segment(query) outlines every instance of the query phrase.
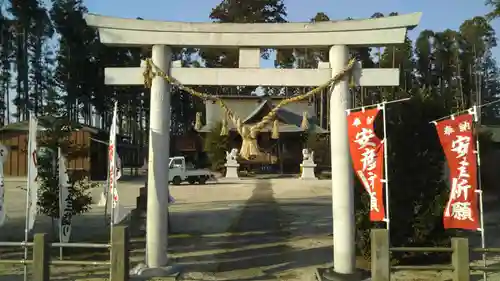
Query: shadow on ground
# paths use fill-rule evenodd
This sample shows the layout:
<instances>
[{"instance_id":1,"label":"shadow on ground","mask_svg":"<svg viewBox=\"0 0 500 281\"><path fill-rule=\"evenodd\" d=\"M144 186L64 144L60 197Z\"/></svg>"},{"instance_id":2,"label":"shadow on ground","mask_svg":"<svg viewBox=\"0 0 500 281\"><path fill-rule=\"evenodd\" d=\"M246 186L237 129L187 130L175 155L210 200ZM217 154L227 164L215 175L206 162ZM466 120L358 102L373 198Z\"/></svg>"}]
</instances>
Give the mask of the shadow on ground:
<instances>
[{"instance_id":1,"label":"shadow on ground","mask_svg":"<svg viewBox=\"0 0 500 281\"><path fill-rule=\"evenodd\" d=\"M224 201L215 203L197 204L195 211L185 211L189 204L183 204L182 210L172 207L171 217L172 233L169 238L169 254L172 259L181 269L180 280L277 280L277 278L289 280L302 280L295 275L297 269L318 267L330 263L332 259L331 238L331 197L317 197L305 199L275 199L270 181L261 180L256 183L251 197L245 201ZM75 217L72 233L72 242L107 243L109 232L103 215L89 215ZM104 266L76 266L58 267L52 266L51 280L97 280L108 278L108 268ZM2 230L9 229L8 233L0 230L0 241L22 241L24 236L24 218L9 220ZM144 260L144 234L131 224L131 250L132 266ZM108 260L109 254L106 250L68 249L64 255L72 260ZM0 266L0 281L12 281L23 280L23 266L18 266L7 269ZM8 249L0 246L0 259L22 259L23 251L20 247ZM35 232L52 233L50 218L40 216L35 226ZM58 249L53 249L52 259L58 259Z\"/></svg>"},{"instance_id":2,"label":"shadow on ground","mask_svg":"<svg viewBox=\"0 0 500 281\"><path fill-rule=\"evenodd\" d=\"M332 261L331 236L331 197L320 197L305 199L275 200L271 183L262 179L256 185L250 198L244 202L220 202L210 210L187 212L171 212L171 218L174 232L169 239L169 254L181 268L180 280L275 280L280 276L294 274L289 271L300 268L314 267L327 264ZM138 241L134 248L143 251L144 243Z\"/></svg>"}]
</instances>

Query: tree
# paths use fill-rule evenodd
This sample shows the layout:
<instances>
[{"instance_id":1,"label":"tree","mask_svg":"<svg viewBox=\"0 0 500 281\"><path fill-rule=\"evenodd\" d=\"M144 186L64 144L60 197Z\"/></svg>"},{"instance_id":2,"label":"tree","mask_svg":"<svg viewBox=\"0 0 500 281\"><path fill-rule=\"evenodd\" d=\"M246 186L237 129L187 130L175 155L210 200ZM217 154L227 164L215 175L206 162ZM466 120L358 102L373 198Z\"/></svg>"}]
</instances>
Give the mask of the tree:
<instances>
[{"instance_id":1,"label":"tree","mask_svg":"<svg viewBox=\"0 0 500 281\"><path fill-rule=\"evenodd\" d=\"M172 88L171 105L171 133L176 136L188 134L193 129L195 121L196 113L204 111L204 106L203 101L177 88ZM196 50L192 48L173 49L173 60L180 60L184 68L185 67L199 67L198 63L199 62L193 59Z\"/></svg>"},{"instance_id":2,"label":"tree","mask_svg":"<svg viewBox=\"0 0 500 281\"><path fill-rule=\"evenodd\" d=\"M442 245L449 242L449 236L453 231L444 231L442 224L442 217L444 206L448 198L449 190L443 177L443 165L444 157L435 128L429 122L447 114L447 109L442 107L442 98L434 95L429 91L421 90L415 93L411 102L391 105L387 112L388 150L389 182L391 234L391 244L401 246ZM355 197L356 203L357 243L358 250L362 253L369 254L370 250L370 244L369 231L375 226L369 221L369 200L364 188L358 180L356 180L356 189L359 195ZM380 113L375 123L375 132L381 139L383 135ZM380 227L384 227L383 223L374 225ZM407 148L411 142L411 149Z\"/></svg>"},{"instance_id":3,"label":"tree","mask_svg":"<svg viewBox=\"0 0 500 281\"><path fill-rule=\"evenodd\" d=\"M283 0L262 0L258 1L250 0L222 0L212 11L209 16L212 21L222 23L226 22L241 23L285 23L287 14L285 5ZM200 55L204 62L204 67L214 68L218 67L233 68L238 67L238 59L239 55L237 49L201 49ZM257 87L203 87L206 91L223 95L233 95L237 94L248 95L252 93ZM261 52L262 58L268 59L271 51L266 49Z\"/></svg>"},{"instance_id":4,"label":"tree","mask_svg":"<svg viewBox=\"0 0 500 281\"><path fill-rule=\"evenodd\" d=\"M57 171L57 154L58 148L61 148L62 154L66 156L68 161L76 157L86 153L88 148L78 146L70 141L70 136L79 126L65 118L60 118L47 116L39 119L40 125L45 128L40 137L39 143L41 152L38 158L38 164L39 168L38 175L40 181L39 200L38 204L40 212L52 218L53 220L59 218L59 177ZM88 179L76 173L70 174L70 184L68 190L72 200L73 215L84 213L89 211L91 207L92 198L90 194L90 189L98 187L99 183L91 183Z\"/></svg>"},{"instance_id":5,"label":"tree","mask_svg":"<svg viewBox=\"0 0 500 281\"><path fill-rule=\"evenodd\" d=\"M52 0L52 8L50 12L50 16L56 30L59 35L59 49L56 56L57 66L54 79L59 90L64 93L63 98L65 106L65 110L69 119L74 121L78 120L81 115L88 121L89 118L90 106L93 96L97 96L102 93L95 93L96 83L102 84L103 79L103 70L98 67L96 57L99 53L100 42L98 42L97 31L87 26L83 16L87 11L82 0Z\"/></svg>"},{"instance_id":6,"label":"tree","mask_svg":"<svg viewBox=\"0 0 500 281\"><path fill-rule=\"evenodd\" d=\"M24 1L16 0L9 0L8 10L11 16L12 28L15 44L14 52L16 71L17 69L16 84L17 97L14 100L17 110L16 114L19 121L26 119L30 110L36 115L39 115L38 106L40 99L40 86L43 82L41 63L42 49L47 46L46 41L51 37L51 23L48 19L46 10L38 0L28 0ZM35 88L30 90L30 84L34 84ZM30 69L34 75L30 78ZM35 83L31 83L31 78L35 79Z\"/></svg>"},{"instance_id":7,"label":"tree","mask_svg":"<svg viewBox=\"0 0 500 281\"><path fill-rule=\"evenodd\" d=\"M486 15L486 19L487 18L491 20L500 17L500 0L486 0L485 3L486 5L491 6L492 9L493 7L493 10Z\"/></svg>"},{"instance_id":8,"label":"tree","mask_svg":"<svg viewBox=\"0 0 500 281\"><path fill-rule=\"evenodd\" d=\"M11 87L12 69L12 61L14 42L12 34L13 28L13 22L5 15L3 9L0 12L0 73L0 126L2 126L9 122L9 104L10 98L9 91Z\"/></svg>"},{"instance_id":9,"label":"tree","mask_svg":"<svg viewBox=\"0 0 500 281\"><path fill-rule=\"evenodd\" d=\"M204 147L211 165L211 169L215 171L221 171L225 170L226 156L226 152L228 152L230 148L229 145L229 136L221 136L222 123L218 123L212 130L212 131L208 133L205 139Z\"/></svg>"},{"instance_id":10,"label":"tree","mask_svg":"<svg viewBox=\"0 0 500 281\"><path fill-rule=\"evenodd\" d=\"M382 94L373 103L386 99L410 96L413 100L400 104L392 104L387 111L388 150L389 156L388 163L389 167L398 167L397 174L393 169L389 170L391 217L391 244L396 245L439 245L445 243L452 231L445 231L442 226L442 215L444 206L450 191L442 172L445 159L434 126L428 122L438 118L483 102L485 98L477 99L478 92L493 98L498 96L498 70L495 62L491 57L491 46L495 46L494 31L484 18L477 17L463 22L459 31L448 29L442 31L428 30L422 31L416 40L414 50L408 37L404 45L387 48L381 53L378 67L399 67L405 74L400 77L401 85L409 85L389 95L390 89L375 89ZM361 193L356 199L356 220L358 227L358 249L365 253L369 252L369 229L374 226L368 219L369 198L359 182L356 189ZM374 126L378 136L382 137L382 125L379 119ZM492 108L488 111L489 116L498 116L498 110ZM487 144L487 137L482 136L480 142ZM412 150L407 149L408 143L412 143Z\"/></svg>"},{"instance_id":11,"label":"tree","mask_svg":"<svg viewBox=\"0 0 500 281\"><path fill-rule=\"evenodd\" d=\"M32 90L29 98L32 105L32 109L35 115L42 115L46 112L43 111L44 98L54 87L52 79L52 69L54 62L52 48L47 45L47 41L51 39L54 33L51 21L47 12L43 7L40 7L36 12L37 24L32 27L31 46L29 46L29 50L32 55L29 62L30 66L30 81L32 86Z\"/></svg>"}]
</instances>

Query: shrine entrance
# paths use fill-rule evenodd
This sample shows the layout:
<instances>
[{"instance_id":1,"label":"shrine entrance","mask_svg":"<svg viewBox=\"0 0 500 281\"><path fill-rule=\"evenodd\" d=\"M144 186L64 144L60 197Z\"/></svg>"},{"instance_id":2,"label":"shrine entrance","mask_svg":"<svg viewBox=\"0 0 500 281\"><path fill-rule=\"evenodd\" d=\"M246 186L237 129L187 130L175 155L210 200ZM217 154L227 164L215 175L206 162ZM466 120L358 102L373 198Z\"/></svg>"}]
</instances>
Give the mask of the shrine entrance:
<instances>
[{"instance_id":1,"label":"shrine entrance","mask_svg":"<svg viewBox=\"0 0 500 281\"><path fill-rule=\"evenodd\" d=\"M353 274L355 269L355 235L354 206L351 167L347 134L346 110L350 108L349 79L352 73L355 83L360 86L399 86L399 69L362 69L355 59L349 59L349 46L382 46L404 43L407 29L415 27L420 21L421 13L405 15L374 19L311 23L258 24L166 22L116 18L90 14L86 16L87 25L98 28L101 43L112 46L137 47L152 46L152 58L145 61L142 66L123 68L105 68L105 81L107 85L145 85L151 88L147 205L146 250L146 266L151 273L167 266L167 214L164 210L168 203L168 173L169 153L163 149L169 146L170 106L170 90L172 86L181 88L193 96L213 101L221 107L227 117L227 122L232 124L243 139L240 156L245 158L260 154L256 138L258 134L277 119L277 112L280 107L309 97L325 89L330 91L329 113L330 131L336 137L330 137L332 185L333 209L333 234L334 271L341 274ZM317 87L313 91L284 100L254 125L242 125L244 116L238 116L218 97L195 91L189 85ZM313 47L329 47L329 62L320 62L318 69L260 69L260 48L308 48ZM171 47L188 47L239 48L239 68L185 68L173 62Z\"/></svg>"}]
</instances>

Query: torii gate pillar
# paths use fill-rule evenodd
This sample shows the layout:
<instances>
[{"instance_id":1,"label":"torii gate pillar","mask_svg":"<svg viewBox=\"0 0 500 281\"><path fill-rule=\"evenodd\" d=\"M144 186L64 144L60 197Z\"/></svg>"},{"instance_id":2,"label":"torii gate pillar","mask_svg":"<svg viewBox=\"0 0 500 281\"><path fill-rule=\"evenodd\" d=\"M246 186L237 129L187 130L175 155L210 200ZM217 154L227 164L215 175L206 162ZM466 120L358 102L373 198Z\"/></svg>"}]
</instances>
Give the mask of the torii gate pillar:
<instances>
[{"instance_id":1,"label":"torii gate pillar","mask_svg":"<svg viewBox=\"0 0 500 281\"><path fill-rule=\"evenodd\" d=\"M169 170L170 124L170 86L164 78L156 76L153 79L151 87L150 108L150 117L149 140L148 163L147 213L146 226L146 263L148 268L161 268L166 266L168 261L167 257L168 233L168 206L169 178L168 174ZM152 60L159 67L165 71L169 71L171 62L172 54L170 47L163 45L153 45L152 52Z\"/></svg>"},{"instance_id":2,"label":"torii gate pillar","mask_svg":"<svg viewBox=\"0 0 500 281\"><path fill-rule=\"evenodd\" d=\"M355 232L353 184L351 163L349 151L347 117L346 110L351 108L348 81L347 75L343 80L338 82L332 90L330 97L330 109L329 116L330 120L331 164L332 192L333 240L334 272L341 274L353 274L355 270ZM349 51L346 45L337 45L330 48L329 54L330 66L333 76L340 72L348 62Z\"/></svg>"}]
</instances>

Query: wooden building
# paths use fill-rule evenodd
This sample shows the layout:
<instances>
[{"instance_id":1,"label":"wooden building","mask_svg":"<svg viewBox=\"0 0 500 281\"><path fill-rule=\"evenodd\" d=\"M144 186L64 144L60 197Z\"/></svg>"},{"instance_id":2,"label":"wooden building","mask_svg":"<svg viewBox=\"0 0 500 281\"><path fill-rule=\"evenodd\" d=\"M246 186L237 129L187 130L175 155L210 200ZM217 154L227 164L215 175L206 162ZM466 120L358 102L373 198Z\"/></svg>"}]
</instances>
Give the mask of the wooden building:
<instances>
[{"instance_id":1,"label":"wooden building","mask_svg":"<svg viewBox=\"0 0 500 281\"><path fill-rule=\"evenodd\" d=\"M74 144L80 146L80 149L84 152L68 160L68 168L70 173L77 173L81 176L86 176L93 180L106 180L106 175L108 158L107 153L109 137L109 132L88 126L84 125L79 125L77 130L71 133L70 140ZM28 121L15 123L0 128L0 142L9 149L8 159L4 164L4 175L7 177L23 177L27 176L27 156L28 134ZM126 138L122 136L117 137L118 146L117 150L122 160L123 167L140 167L143 163L143 156L142 150L127 144ZM39 123L39 132L45 129Z\"/></svg>"},{"instance_id":2,"label":"wooden building","mask_svg":"<svg viewBox=\"0 0 500 281\"><path fill-rule=\"evenodd\" d=\"M278 121L279 135L279 139L273 139L271 135L273 128L273 124L268 124L260 133L258 137L258 144L261 150L266 155L265 159L247 160L242 159L239 161L243 169L248 168L253 170L258 169L268 172L295 173L299 171L300 164L302 161L302 150L304 147L304 135L309 133L324 134L328 131L318 126L315 106L312 102L306 101L291 103L278 110L276 118ZM252 125L257 123L284 98L265 96L266 97L250 96L225 96L221 98L227 105L240 119L243 125ZM198 132L205 134L212 131L219 122L226 118L224 110L218 104L207 102L205 108L205 124ZM235 126L229 120L228 125L231 147L239 149L241 145L241 138L236 131ZM309 125L307 129L303 129L301 125L304 117L304 112Z\"/></svg>"},{"instance_id":3,"label":"wooden building","mask_svg":"<svg viewBox=\"0 0 500 281\"><path fill-rule=\"evenodd\" d=\"M186 161L195 164L200 163L204 161L204 156L203 152L204 148L204 141L200 134L194 130L191 130L182 135L170 135L170 144L171 148L170 155L171 157L176 156L184 156L186 159Z\"/></svg>"}]
</instances>

